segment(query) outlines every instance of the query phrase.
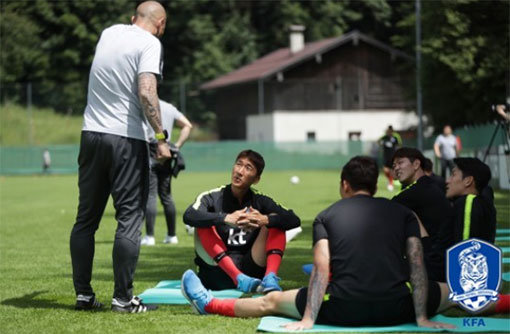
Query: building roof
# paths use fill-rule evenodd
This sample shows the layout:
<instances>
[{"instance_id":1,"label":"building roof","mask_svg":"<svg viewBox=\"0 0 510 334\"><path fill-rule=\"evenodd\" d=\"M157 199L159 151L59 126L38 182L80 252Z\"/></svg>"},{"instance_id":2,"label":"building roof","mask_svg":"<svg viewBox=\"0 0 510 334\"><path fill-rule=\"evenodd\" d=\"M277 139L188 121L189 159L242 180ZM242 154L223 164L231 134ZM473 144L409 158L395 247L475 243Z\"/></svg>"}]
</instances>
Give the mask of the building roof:
<instances>
[{"instance_id":1,"label":"building roof","mask_svg":"<svg viewBox=\"0 0 510 334\"><path fill-rule=\"evenodd\" d=\"M355 30L338 37L325 39L318 41L305 44L304 48L300 51L294 54L291 53L290 48L282 48L272 52L256 60L251 63L231 72L216 78L202 85L201 89L208 90L267 78L296 66L318 55L321 55L340 46L351 42L358 43L360 40L391 54L393 56L398 56L410 60L414 59L405 53Z\"/></svg>"}]
</instances>

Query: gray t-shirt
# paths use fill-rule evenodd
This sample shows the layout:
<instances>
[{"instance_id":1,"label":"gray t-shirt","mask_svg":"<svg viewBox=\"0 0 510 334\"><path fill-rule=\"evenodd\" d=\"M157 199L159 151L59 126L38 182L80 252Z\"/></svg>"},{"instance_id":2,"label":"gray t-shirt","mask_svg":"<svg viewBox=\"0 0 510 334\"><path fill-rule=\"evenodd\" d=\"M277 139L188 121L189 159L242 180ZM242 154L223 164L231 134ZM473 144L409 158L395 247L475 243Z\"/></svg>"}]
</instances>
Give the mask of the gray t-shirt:
<instances>
[{"instance_id":1,"label":"gray t-shirt","mask_svg":"<svg viewBox=\"0 0 510 334\"><path fill-rule=\"evenodd\" d=\"M455 136L453 135L444 136L443 133L436 138L435 143L435 144L439 145L441 156L442 159L451 160L455 158L456 156L456 152L457 140Z\"/></svg>"},{"instance_id":2,"label":"gray t-shirt","mask_svg":"<svg viewBox=\"0 0 510 334\"><path fill-rule=\"evenodd\" d=\"M113 134L147 141L147 122L138 98L138 75L145 72L161 75L162 65L162 49L160 41L149 32L135 25L119 25L109 27L103 31L97 45L93 63L90 71L87 104L84 114L84 121L82 130Z\"/></svg>"}]
</instances>

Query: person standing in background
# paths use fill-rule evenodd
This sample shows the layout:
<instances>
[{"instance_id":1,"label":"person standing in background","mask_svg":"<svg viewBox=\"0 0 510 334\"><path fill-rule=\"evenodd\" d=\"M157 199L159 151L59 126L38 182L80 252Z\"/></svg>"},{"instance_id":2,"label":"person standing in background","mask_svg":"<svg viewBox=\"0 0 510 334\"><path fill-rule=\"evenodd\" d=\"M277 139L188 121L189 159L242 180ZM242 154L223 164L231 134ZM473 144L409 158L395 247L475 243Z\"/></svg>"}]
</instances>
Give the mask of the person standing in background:
<instances>
[{"instance_id":1,"label":"person standing in background","mask_svg":"<svg viewBox=\"0 0 510 334\"><path fill-rule=\"evenodd\" d=\"M162 75L162 46L158 38L163 35L166 24L166 11L157 1L147 1L140 4L131 20L132 25L117 24L103 30L97 45L89 77L88 93L80 144L79 162L79 202L76 220L71 233L70 244L74 286L76 294L75 310L97 310L104 306L96 298L91 284L95 242L95 236L110 194L116 211L117 226L112 252L114 284L114 290L111 307L112 311L127 313L141 313L151 309L137 297L133 297L133 282L140 249L140 233L146 206L148 190L149 159L146 129L148 120L158 139L156 158L162 162L170 158L171 154L163 132L157 89L157 77Z\"/></svg>"},{"instance_id":2,"label":"person standing in background","mask_svg":"<svg viewBox=\"0 0 510 334\"><path fill-rule=\"evenodd\" d=\"M178 244L178 240L176 233L176 208L171 193L171 180L172 176L171 161L169 160L162 164L157 161L156 156L157 141L153 130L149 128L150 152L149 196L148 197L146 215L146 234L141 241L141 245L146 245L150 246L155 245L154 229L157 212L157 196L158 194L164 210L167 227L167 234L162 243ZM173 152L178 152L189 137L192 127L191 122L171 104L164 101L160 100L160 104L163 128L167 131L169 135L167 141L170 145L170 139L173 127L174 121L181 130L179 137L172 149Z\"/></svg>"},{"instance_id":3,"label":"person standing in background","mask_svg":"<svg viewBox=\"0 0 510 334\"><path fill-rule=\"evenodd\" d=\"M51 162L51 156L49 151L46 147L43 152L43 173L48 173L50 172Z\"/></svg>"},{"instance_id":4,"label":"person standing in background","mask_svg":"<svg viewBox=\"0 0 510 334\"><path fill-rule=\"evenodd\" d=\"M452 129L450 125L445 125L443 129L443 133L438 136L435 141L434 146L434 152L436 157L440 160L441 170L441 176L446 180L446 169L448 168L451 174L454 167L453 159L457 157L459 152L458 139L452 134Z\"/></svg>"},{"instance_id":5,"label":"person standing in background","mask_svg":"<svg viewBox=\"0 0 510 334\"><path fill-rule=\"evenodd\" d=\"M389 125L384 136L381 137L378 142L383 149L383 171L388 180L388 184L387 188L390 192L394 190L393 177L392 171L393 161L393 156L398 147L402 146L402 141L400 135L393 131L393 126Z\"/></svg>"}]
</instances>

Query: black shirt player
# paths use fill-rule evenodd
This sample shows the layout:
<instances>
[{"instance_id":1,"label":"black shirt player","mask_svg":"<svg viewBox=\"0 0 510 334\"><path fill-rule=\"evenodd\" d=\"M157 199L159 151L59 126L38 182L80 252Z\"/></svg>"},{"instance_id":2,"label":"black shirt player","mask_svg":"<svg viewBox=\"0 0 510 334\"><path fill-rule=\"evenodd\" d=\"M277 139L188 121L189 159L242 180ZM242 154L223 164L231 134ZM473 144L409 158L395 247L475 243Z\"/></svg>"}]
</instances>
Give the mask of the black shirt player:
<instances>
[{"instance_id":1,"label":"black shirt player","mask_svg":"<svg viewBox=\"0 0 510 334\"><path fill-rule=\"evenodd\" d=\"M378 142L383 150L383 171L388 180L388 185L387 187L389 191L394 191L393 180L393 176L391 172L392 167L393 163L392 159L394 154L396 150L402 143L400 135L398 133L394 132L391 124L386 131L385 135L380 138Z\"/></svg>"},{"instance_id":2,"label":"black shirt player","mask_svg":"<svg viewBox=\"0 0 510 334\"><path fill-rule=\"evenodd\" d=\"M424 249L424 256L429 279L442 282L446 282L445 263L445 255L446 251L453 243L453 210L443 191L440 190L430 177L426 176L421 166L424 164L424 157L418 149L404 147L396 151L394 157L394 171L396 176L402 184L403 188L392 200L397 202L405 206L415 212L423 225L425 233L422 237L422 241Z\"/></svg>"},{"instance_id":3,"label":"black shirt player","mask_svg":"<svg viewBox=\"0 0 510 334\"><path fill-rule=\"evenodd\" d=\"M447 197L452 200L455 212L454 229L454 239L455 243L472 238L477 238L494 244L496 231L496 210L493 202L494 198L492 189L488 184L491 178L491 172L489 167L477 158L456 158L454 161L455 166L452 174L447 181Z\"/></svg>"},{"instance_id":4,"label":"black shirt player","mask_svg":"<svg viewBox=\"0 0 510 334\"><path fill-rule=\"evenodd\" d=\"M300 220L293 211L285 208L266 195L262 194L251 187L259 181L265 164L261 155L251 150L240 152L232 169L231 184L204 192L198 196L195 202L185 211L183 219L186 224L195 227L195 241L196 263L199 267L199 275L207 288L215 290L237 288L247 293L258 287L259 292L268 292L281 289L278 284L279 279L276 275L280 265L286 242L285 231L300 226Z\"/></svg>"}]
</instances>

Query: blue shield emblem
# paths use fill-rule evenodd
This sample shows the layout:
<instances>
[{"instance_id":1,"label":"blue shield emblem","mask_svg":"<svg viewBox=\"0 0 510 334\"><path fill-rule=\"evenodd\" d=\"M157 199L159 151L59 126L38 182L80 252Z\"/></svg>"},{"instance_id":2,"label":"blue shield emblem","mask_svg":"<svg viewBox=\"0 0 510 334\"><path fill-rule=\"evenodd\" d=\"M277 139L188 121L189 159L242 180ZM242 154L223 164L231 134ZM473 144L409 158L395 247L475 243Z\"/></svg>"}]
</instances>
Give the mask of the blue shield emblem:
<instances>
[{"instance_id":1,"label":"blue shield emblem","mask_svg":"<svg viewBox=\"0 0 510 334\"><path fill-rule=\"evenodd\" d=\"M447 280L450 291L449 299L457 303L463 308L469 311L474 312L481 310L491 302L497 300L501 281L501 250L494 245L478 239L470 239L457 244L447 250Z\"/></svg>"}]
</instances>

